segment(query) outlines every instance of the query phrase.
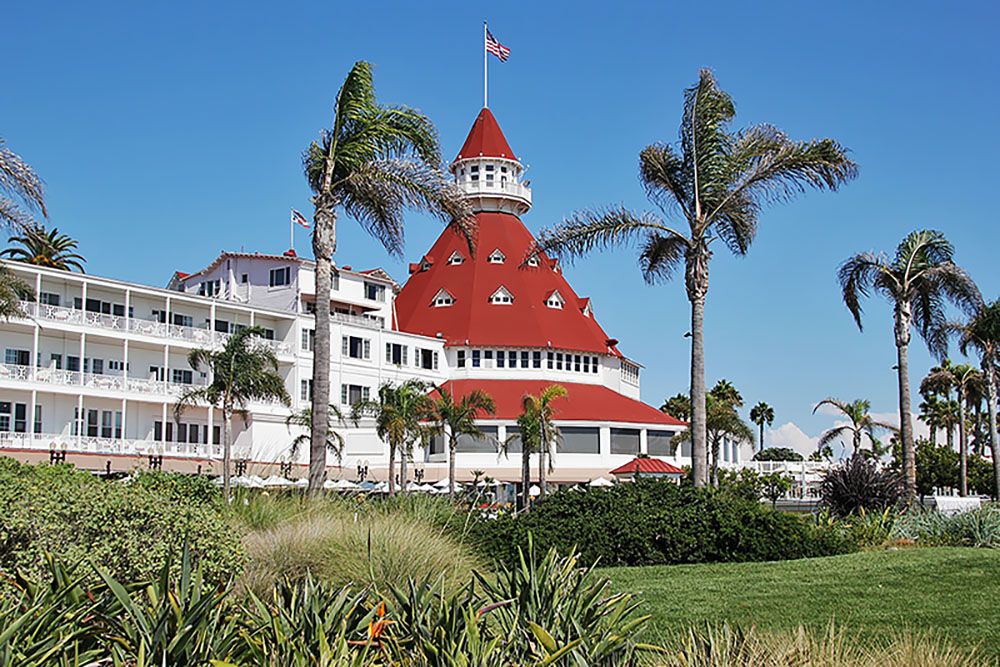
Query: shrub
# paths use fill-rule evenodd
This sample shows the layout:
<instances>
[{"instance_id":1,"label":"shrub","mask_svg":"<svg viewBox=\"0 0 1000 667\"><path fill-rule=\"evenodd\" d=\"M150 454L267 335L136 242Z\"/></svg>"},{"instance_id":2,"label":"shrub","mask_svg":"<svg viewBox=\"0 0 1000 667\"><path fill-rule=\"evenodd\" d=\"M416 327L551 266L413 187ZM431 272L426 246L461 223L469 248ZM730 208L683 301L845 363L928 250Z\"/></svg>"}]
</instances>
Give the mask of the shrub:
<instances>
[{"instance_id":1,"label":"shrub","mask_svg":"<svg viewBox=\"0 0 1000 667\"><path fill-rule=\"evenodd\" d=\"M215 490L174 475L144 473L128 484L108 481L66 466L31 466L0 458L0 571L9 575L21 570L30 576L40 575L44 568L44 554L51 553L70 564L86 560L99 563L117 577L129 580L140 580L155 576L171 553L179 554L185 544L190 545L192 557L210 580L222 581L236 574L242 568L242 550L218 508ZM194 499L186 497L189 490L193 490Z\"/></svg>"},{"instance_id":2,"label":"shrub","mask_svg":"<svg viewBox=\"0 0 1000 667\"><path fill-rule=\"evenodd\" d=\"M249 532L244 541L249 559L243 583L253 591L263 592L282 578L300 580L310 575L327 584L342 585L350 583L402 586L409 579L421 580L442 575L450 583L464 582L470 578L472 569L482 564L474 551L440 523L444 516L439 508L419 501L401 500L384 503L358 503L352 499L328 501L304 510L297 516L266 529Z\"/></svg>"},{"instance_id":3,"label":"shrub","mask_svg":"<svg viewBox=\"0 0 1000 667\"><path fill-rule=\"evenodd\" d=\"M810 524L797 516L780 512L729 493L654 480L642 480L608 489L563 491L546 497L529 512L517 516L482 521L475 526L479 546L486 556L507 563L516 563L518 548L525 548L530 534L540 549L554 547L563 552L579 549L583 563L589 564L599 561L604 566L708 562L777 560L842 553L851 550L851 545L839 532L828 527Z\"/></svg>"},{"instance_id":4,"label":"shrub","mask_svg":"<svg viewBox=\"0 0 1000 667\"><path fill-rule=\"evenodd\" d=\"M822 505L838 517L845 517L857 513L863 509L867 511L880 511L898 506L903 494L902 478L899 473L890 469L880 469L877 463L866 457L855 455L827 471L822 479L820 491Z\"/></svg>"},{"instance_id":5,"label":"shrub","mask_svg":"<svg viewBox=\"0 0 1000 667\"><path fill-rule=\"evenodd\" d=\"M897 518L892 535L898 539L911 540L919 544L929 546L961 546L995 548L1000 548L1000 506L989 505L976 509L948 516L938 511L915 510L906 513Z\"/></svg>"}]
</instances>

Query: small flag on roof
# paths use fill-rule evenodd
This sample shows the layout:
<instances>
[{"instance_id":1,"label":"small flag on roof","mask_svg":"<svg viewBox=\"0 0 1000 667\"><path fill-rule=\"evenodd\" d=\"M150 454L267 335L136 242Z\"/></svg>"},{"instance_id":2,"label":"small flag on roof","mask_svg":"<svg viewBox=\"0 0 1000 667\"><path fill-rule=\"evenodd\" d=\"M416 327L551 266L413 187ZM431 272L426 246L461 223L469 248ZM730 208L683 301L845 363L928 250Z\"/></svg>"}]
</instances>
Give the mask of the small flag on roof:
<instances>
[{"instance_id":1,"label":"small flag on roof","mask_svg":"<svg viewBox=\"0 0 1000 667\"><path fill-rule=\"evenodd\" d=\"M293 208L291 210L291 221L303 227L308 229L310 225L308 221L303 214L302 214Z\"/></svg>"},{"instance_id":2,"label":"small flag on roof","mask_svg":"<svg viewBox=\"0 0 1000 667\"><path fill-rule=\"evenodd\" d=\"M485 45L486 51L496 56L501 62L505 62L508 60L510 53L510 49L502 44L493 36L491 32L487 28L486 32Z\"/></svg>"}]
</instances>

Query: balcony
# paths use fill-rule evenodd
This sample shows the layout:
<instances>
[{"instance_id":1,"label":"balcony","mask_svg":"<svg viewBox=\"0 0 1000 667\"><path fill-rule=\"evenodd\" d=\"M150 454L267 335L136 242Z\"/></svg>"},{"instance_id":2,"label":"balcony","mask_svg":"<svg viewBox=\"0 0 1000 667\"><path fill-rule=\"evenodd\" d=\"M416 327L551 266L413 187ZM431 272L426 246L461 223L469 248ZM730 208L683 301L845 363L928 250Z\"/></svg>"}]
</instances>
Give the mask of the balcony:
<instances>
[{"instance_id":1,"label":"balcony","mask_svg":"<svg viewBox=\"0 0 1000 667\"><path fill-rule=\"evenodd\" d=\"M44 383L61 386L86 387L100 390L175 397L190 389L205 386L204 381L190 384L169 382L152 379L127 377L116 373L98 374L64 370L51 367L36 367L8 364L0 364L0 381L7 380Z\"/></svg>"},{"instance_id":2,"label":"balcony","mask_svg":"<svg viewBox=\"0 0 1000 667\"><path fill-rule=\"evenodd\" d=\"M21 301L21 307L28 317L37 319L106 330L185 342L211 349L222 347L231 336L231 334L205 329L159 322L154 320L147 320L87 311L26 301ZM276 355L293 356L293 346L287 342L259 338L259 343L271 348Z\"/></svg>"},{"instance_id":3,"label":"balcony","mask_svg":"<svg viewBox=\"0 0 1000 667\"><path fill-rule=\"evenodd\" d=\"M477 181L467 180L462 181L458 184L465 193L476 196L498 196L516 199L530 207L532 202L531 188L521 183L513 182L488 181L482 179Z\"/></svg>"},{"instance_id":4,"label":"balcony","mask_svg":"<svg viewBox=\"0 0 1000 667\"><path fill-rule=\"evenodd\" d=\"M222 445L165 442L146 439L109 438L61 433L24 433L0 432L0 449L33 450L43 452L56 451L73 453L130 455L134 456L163 455L196 458L218 458L222 456Z\"/></svg>"}]
</instances>

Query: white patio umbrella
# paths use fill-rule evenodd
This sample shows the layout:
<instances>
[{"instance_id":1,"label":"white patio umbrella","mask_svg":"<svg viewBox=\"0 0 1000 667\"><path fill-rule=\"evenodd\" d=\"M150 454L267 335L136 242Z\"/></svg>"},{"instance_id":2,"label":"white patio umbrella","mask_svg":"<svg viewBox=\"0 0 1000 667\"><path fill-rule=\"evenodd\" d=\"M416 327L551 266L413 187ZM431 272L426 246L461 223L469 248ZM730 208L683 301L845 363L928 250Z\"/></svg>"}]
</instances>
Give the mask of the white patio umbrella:
<instances>
[{"instance_id":1,"label":"white patio umbrella","mask_svg":"<svg viewBox=\"0 0 1000 667\"><path fill-rule=\"evenodd\" d=\"M310 481L306 478L299 478L294 482L293 486L300 488L307 488Z\"/></svg>"},{"instance_id":2,"label":"white patio umbrella","mask_svg":"<svg viewBox=\"0 0 1000 667\"><path fill-rule=\"evenodd\" d=\"M589 482L588 486L598 488L605 488L614 486L614 482L602 477L597 478Z\"/></svg>"},{"instance_id":3,"label":"white patio umbrella","mask_svg":"<svg viewBox=\"0 0 1000 667\"><path fill-rule=\"evenodd\" d=\"M273 475L263 480L262 485L267 488L280 488L292 486L294 484L286 479L277 475Z\"/></svg>"},{"instance_id":4,"label":"white patio umbrella","mask_svg":"<svg viewBox=\"0 0 1000 667\"><path fill-rule=\"evenodd\" d=\"M529 489L529 496L534 497L538 497L541 493L540 487L536 485L532 485Z\"/></svg>"},{"instance_id":5,"label":"white patio umbrella","mask_svg":"<svg viewBox=\"0 0 1000 667\"><path fill-rule=\"evenodd\" d=\"M342 479L334 482L334 488L338 490L356 490L361 487L359 485L349 480Z\"/></svg>"},{"instance_id":6,"label":"white patio umbrella","mask_svg":"<svg viewBox=\"0 0 1000 667\"><path fill-rule=\"evenodd\" d=\"M434 484L435 487L440 488L447 488L449 485L449 478L445 477Z\"/></svg>"},{"instance_id":7,"label":"white patio umbrella","mask_svg":"<svg viewBox=\"0 0 1000 667\"><path fill-rule=\"evenodd\" d=\"M251 475L245 479L249 480L248 481L246 486L249 488L264 488L264 479L256 475Z\"/></svg>"}]
</instances>

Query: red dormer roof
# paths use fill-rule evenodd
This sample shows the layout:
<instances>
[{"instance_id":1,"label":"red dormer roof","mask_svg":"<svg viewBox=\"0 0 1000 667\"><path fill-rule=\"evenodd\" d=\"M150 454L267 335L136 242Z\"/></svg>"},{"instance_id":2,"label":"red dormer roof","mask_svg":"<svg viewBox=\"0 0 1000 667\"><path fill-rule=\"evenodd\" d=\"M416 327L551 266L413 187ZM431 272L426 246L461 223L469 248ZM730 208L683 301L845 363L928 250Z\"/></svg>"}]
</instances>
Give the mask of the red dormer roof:
<instances>
[{"instance_id":1,"label":"red dormer roof","mask_svg":"<svg viewBox=\"0 0 1000 667\"><path fill-rule=\"evenodd\" d=\"M434 263L426 270L412 273L395 301L399 329L433 337L440 334L448 345L549 348L621 356L615 345L594 318L585 316L580 308L549 308L544 303L554 290L569 304L578 304L579 298L560 271L554 270L547 260L534 267L523 264L534 244L534 237L517 216L498 212L478 212L476 216L478 229L476 250L469 260L458 264ZM449 257L456 250L469 257L468 244L455 230L446 227L427 255L435 257ZM502 285L513 297L513 303L493 304L489 299ZM443 288L456 300L451 306L433 306L434 297ZM502 263L490 263L487 257L499 248L505 258Z\"/></svg>"},{"instance_id":2,"label":"red dormer roof","mask_svg":"<svg viewBox=\"0 0 1000 667\"><path fill-rule=\"evenodd\" d=\"M483 108L474 122L469 134L458 155L455 160L479 157L492 157L505 158L513 160L517 159L504 136L495 118L488 108Z\"/></svg>"},{"instance_id":3,"label":"red dormer roof","mask_svg":"<svg viewBox=\"0 0 1000 667\"><path fill-rule=\"evenodd\" d=\"M645 457L636 457L631 461L611 471L610 474L615 475L625 475L634 474L638 471L639 474L669 475L684 475L683 470L667 462L657 458Z\"/></svg>"}]
</instances>

